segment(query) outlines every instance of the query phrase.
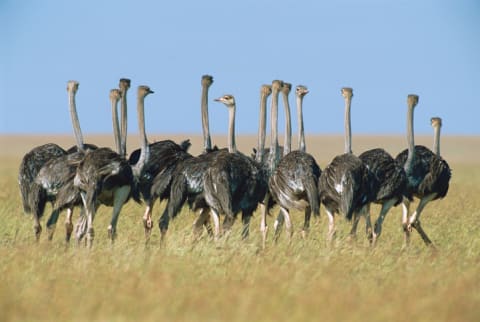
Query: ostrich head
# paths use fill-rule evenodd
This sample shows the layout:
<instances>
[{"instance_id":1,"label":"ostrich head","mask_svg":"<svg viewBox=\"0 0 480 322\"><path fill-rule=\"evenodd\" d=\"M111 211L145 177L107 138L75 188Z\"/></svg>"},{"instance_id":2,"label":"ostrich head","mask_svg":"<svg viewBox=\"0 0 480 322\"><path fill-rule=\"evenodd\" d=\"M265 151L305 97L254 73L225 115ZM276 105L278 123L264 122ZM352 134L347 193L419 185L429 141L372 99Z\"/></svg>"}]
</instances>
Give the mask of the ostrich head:
<instances>
[{"instance_id":1,"label":"ostrich head","mask_svg":"<svg viewBox=\"0 0 480 322\"><path fill-rule=\"evenodd\" d=\"M282 87L281 90L284 94L288 95L290 93L292 86L290 83L284 82Z\"/></svg>"},{"instance_id":2,"label":"ostrich head","mask_svg":"<svg viewBox=\"0 0 480 322\"><path fill-rule=\"evenodd\" d=\"M122 95L121 91L118 89L114 89L110 90L110 99L115 101L116 102L117 102L121 99Z\"/></svg>"},{"instance_id":3,"label":"ostrich head","mask_svg":"<svg viewBox=\"0 0 480 322\"><path fill-rule=\"evenodd\" d=\"M151 90L150 87L144 85L140 85L139 87L138 85L138 97L145 97L149 94L153 93L155 92Z\"/></svg>"},{"instance_id":4,"label":"ostrich head","mask_svg":"<svg viewBox=\"0 0 480 322\"><path fill-rule=\"evenodd\" d=\"M131 80L126 78L121 78L119 82L119 86L120 90L125 91L129 89L131 84Z\"/></svg>"},{"instance_id":5,"label":"ostrich head","mask_svg":"<svg viewBox=\"0 0 480 322\"><path fill-rule=\"evenodd\" d=\"M202 76L202 80L201 82L202 86L208 87L207 88L211 86L213 82L213 77L209 75L204 75Z\"/></svg>"},{"instance_id":6,"label":"ostrich head","mask_svg":"<svg viewBox=\"0 0 480 322\"><path fill-rule=\"evenodd\" d=\"M268 97L272 92L272 86L270 85L262 85L261 88L261 94L266 96Z\"/></svg>"},{"instance_id":7,"label":"ostrich head","mask_svg":"<svg viewBox=\"0 0 480 322\"><path fill-rule=\"evenodd\" d=\"M223 96L216 99L214 99L214 101L223 103L223 104L229 108L231 108L235 106L235 100L233 95L227 94Z\"/></svg>"},{"instance_id":8,"label":"ostrich head","mask_svg":"<svg viewBox=\"0 0 480 322\"><path fill-rule=\"evenodd\" d=\"M296 95L299 97L304 97L307 93L308 95L309 91L307 87L302 85L298 85L296 88Z\"/></svg>"},{"instance_id":9,"label":"ostrich head","mask_svg":"<svg viewBox=\"0 0 480 322\"><path fill-rule=\"evenodd\" d=\"M273 81L272 82L272 92L274 91L278 92L282 89L283 85L283 81L279 80L275 80Z\"/></svg>"},{"instance_id":10,"label":"ostrich head","mask_svg":"<svg viewBox=\"0 0 480 322\"><path fill-rule=\"evenodd\" d=\"M418 104L419 98L419 96L414 94L409 94L407 98L408 107L409 106L414 107Z\"/></svg>"},{"instance_id":11,"label":"ostrich head","mask_svg":"<svg viewBox=\"0 0 480 322\"><path fill-rule=\"evenodd\" d=\"M353 89L348 87L345 87L341 89L342 96L346 99L351 99L353 96Z\"/></svg>"},{"instance_id":12,"label":"ostrich head","mask_svg":"<svg viewBox=\"0 0 480 322\"><path fill-rule=\"evenodd\" d=\"M442 125L442 119L439 117L432 117L431 120L431 126L435 128L436 127L441 127Z\"/></svg>"},{"instance_id":13,"label":"ostrich head","mask_svg":"<svg viewBox=\"0 0 480 322\"><path fill-rule=\"evenodd\" d=\"M68 92L72 92L74 95L77 91L79 86L79 84L78 82L74 80L69 80L67 84L67 90Z\"/></svg>"}]
</instances>

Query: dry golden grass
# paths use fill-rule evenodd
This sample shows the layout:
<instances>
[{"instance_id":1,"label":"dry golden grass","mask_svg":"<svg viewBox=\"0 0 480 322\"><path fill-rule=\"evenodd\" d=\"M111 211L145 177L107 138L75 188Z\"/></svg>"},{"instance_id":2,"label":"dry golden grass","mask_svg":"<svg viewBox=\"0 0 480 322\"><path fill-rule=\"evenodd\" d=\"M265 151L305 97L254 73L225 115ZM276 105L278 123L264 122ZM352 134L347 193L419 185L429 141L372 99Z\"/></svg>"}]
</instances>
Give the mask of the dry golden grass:
<instances>
[{"instance_id":1,"label":"dry golden grass","mask_svg":"<svg viewBox=\"0 0 480 322\"><path fill-rule=\"evenodd\" d=\"M325 246L326 220L322 209L320 218L314 222L309 237L303 241L297 232L289 244L283 235L276 246L270 240L266 251L259 250L258 215L253 220L250 240L241 242L238 222L230 239L216 244L205 237L195 244L191 242L190 228L195 215L185 209L172 224L166 245L159 247L159 231L155 228L149 248L145 246L141 219L143 208L131 202L124 207L118 224L119 238L113 247L108 241L106 231L110 214L110 208L101 208L95 221L96 235L94 248L90 250L72 245L65 247L62 215L53 242L47 242L45 232L39 244L34 243L32 219L23 214L16 179L20 159L31 147L47 142L58 142L63 146L73 145L71 137L40 137L2 136L0 142L0 321L319 321L480 321L480 240L478 231L480 215L480 149L480 137L445 137L442 142L443 153L454 171L449 193L445 199L428 205L422 218L422 223L439 250L435 255L425 247L417 235L413 235L412 246L405 252L400 251L403 239L400 227L401 208L394 208L385 221L383 234L376 250L370 250L361 229L356 244L345 241L350 225L339 217L337 239L333 249ZM343 141L340 136L307 137L308 147L323 168L335 155L342 152ZM356 152L381 145L394 155L404 147L404 137L355 137L353 144ZM239 149L249 151L256 139L252 136L239 138ZM110 138L105 136L87 137L87 141L112 146ZM192 138L192 153L198 153L201 139L197 136ZM293 214L295 231L299 230L303 215ZM420 137L417 143L431 146L430 137ZM156 204L154 213L156 220L165 205ZM139 141L132 137L129 142L131 149ZM216 137L214 142L225 142L225 137ZM177 136L176 141L188 136Z\"/></svg>"}]
</instances>

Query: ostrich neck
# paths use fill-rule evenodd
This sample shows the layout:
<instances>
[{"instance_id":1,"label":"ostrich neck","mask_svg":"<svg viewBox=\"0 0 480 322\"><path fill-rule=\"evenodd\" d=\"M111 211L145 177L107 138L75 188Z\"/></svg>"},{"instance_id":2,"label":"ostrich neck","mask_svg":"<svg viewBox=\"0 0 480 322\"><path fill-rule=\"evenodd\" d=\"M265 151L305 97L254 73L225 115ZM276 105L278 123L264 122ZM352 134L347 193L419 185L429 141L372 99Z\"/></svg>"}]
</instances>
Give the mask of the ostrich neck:
<instances>
[{"instance_id":1,"label":"ostrich neck","mask_svg":"<svg viewBox=\"0 0 480 322\"><path fill-rule=\"evenodd\" d=\"M351 144L351 121L350 117L351 103L351 98L346 98L345 101L345 114L344 118L345 134L345 153L352 153Z\"/></svg>"},{"instance_id":2,"label":"ostrich neck","mask_svg":"<svg viewBox=\"0 0 480 322\"><path fill-rule=\"evenodd\" d=\"M127 123L128 125L127 118L127 89L123 89L125 90L122 90L121 105L121 133L120 131L121 137L121 150L120 155L124 156L126 155L127 133Z\"/></svg>"},{"instance_id":3,"label":"ostrich neck","mask_svg":"<svg viewBox=\"0 0 480 322\"><path fill-rule=\"evenodd\" d=\"M440 156L440 134L441 130L440 126L435 126L434 129L434 136L433 149L434 153L438 156Z\"/></svg>"},{"instance_id":4,"label":"ostrich neck","mask_svg":"<svg viewBox=\"0 0 480 322\"><path fill-rule=\"evenodd\" d=\"M265 143L266 131L266 108L267 98L268 96L266 94L262 93L260 103L259 127L258 132L258 141L256 157L257 162L263 162L264 152Z\"/></svg>"},{"instance_id":5,"label":"ostrich neck","mask_svg":"<svg viewBox=\"0 0 480 322\"><path fill-rule=\"evenodd\" d=\"M297 112L298 132L298 138L299 150L302 152L306 152L306 146L304 132L303 111L303 97L301 96L297 96L296 103L297 101Z\"/></svg>"},{"instance_id":6,"label":"ostrich neck","mask_svg":"<svg viewBox=\"0 0 480 322\"><path fill-rule=\"evenodd\" d=\"M138 125L140 134L141 146L141 150L139 159L136 165L138 171L140 172L144 164L148 161L149 153L149 149L148 144L145 127L144 106L144 96L138 97L137 105L138 121Z\"/></svg>"},{"instance_id":7,"label":"ostrich neck","mask_svg":"<svg viewBox=\"0 0 480 322\"><path fill-rule=\"evenodd\" d=\"M285 120L285 124L284 145L284 151L283 156L287 155L291 150L291 118L289 102L287 93L282 92L283 102L284 102Z\"/></svg>"},{"instance_id":8,"label":"ostrich neck","mask_svg":"<svg viewBox=\"0 0 480 322\"><path fill-rule=\"evenodd\" d=\"M112 117L113 131L116 149L119 154L121 155L122 150L120 130L119 125L117 108L118 106L118 100L114 98L111 99Z\"/></svg>"},{"instance_id":9,"label":"ostrich neck","mask_svg":"<svg viewBox=\"0 0 480 322\"><path fill-rule=\"evenodd\" d=\"M278 98L279 94L277 89L272 92L271 113L271 142L269 160L269 168L272 173L275 168L279 160L278 149Z\"/></svg>"},{"instance_id":10,"label":"ostrich neck","mask_svg":"<svg viewBox=\"0 0 480 322\"><path fill-rule=\"evenodd\" d=\"M236 109L235 105L234 105L229 108L229 114L228 143L228 147L229 153L235 153L237 152L235 138L235 109Z\"/></svg>"},{"instance_id":11,"label":"ostrich neck","mask_svg":"<svg viewBox=\"0 0 480 322\"><path fill-rule=\"evenodd\" d=\"M407 159L404 166L405 171L408 175L411 171L412 165L415 157L415 153L414 132L414 126L413 128L414 120L414 109L413 105L408 107L407 118L407 136L408 150L408 154Z\"/></svg>"},{"instance_id":12,"label":"ostrich neck","mask_svg":"<svg viewBox=\"0 0 480 322\"><path fill-rule=\"evenodd\" d=\"M82 151L84 150L83 136L81 130L78 116L76 108L75 95L73 92L69 92L69 102L71 118L75 138L78 149Z\"/></svg>"},{"instance_id":13,"label":"ostrich neck","mask_svg":"<svg viewBox=\"0 0 480 322\"><path fill-rule=\"evenodd\" d=\"M204 85L202 89L201 107L202 121L202 125L204 141L204 152L211 150L211 140L209 128L208 104L208 86Z\"/></svg>"}]
</instances>

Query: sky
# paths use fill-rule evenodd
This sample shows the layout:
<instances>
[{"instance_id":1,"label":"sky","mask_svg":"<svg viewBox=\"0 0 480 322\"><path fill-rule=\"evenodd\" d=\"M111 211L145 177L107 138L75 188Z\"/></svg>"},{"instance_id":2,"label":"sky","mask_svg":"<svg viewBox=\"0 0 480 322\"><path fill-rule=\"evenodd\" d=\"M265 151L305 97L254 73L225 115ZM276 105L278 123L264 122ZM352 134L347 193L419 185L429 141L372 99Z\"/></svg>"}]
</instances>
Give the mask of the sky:
<instances>
[{"instance_id":1,"label":"sky","mask_svg":"<svg viewBox=\"0 0 480 322\"><path fill-rule=\"evenodd\" d=\"M442 133L453 135L480 135L477 121L480 115L478 96L480 81L480 2L475 0L395 0L286 1L282 0L200 1L125 1L0 0L0 134L41 134L72 133L66 88L67 80L77 80L80 84L77 96L77 109L84 134L111 133L109 90L118 86L120 77L130 78L133 83L128 95L129 109L128 133L138 133L136 110L136 89L138 85L148 85L156 92L146 98L145 108L147 133L201 133L200 108L201 76L208 73L215 78L209 94L210 127L213 134L227 133L227 109L212 100L224 94L234 94L237 105L236 131L240 134L253 134L257 131L260 86L276 79L307 86L311 92L304 99L305 130L307 134L343 134L343 101L340 91L343 86L353 87L352 116L352 134L404 134L406 126L406 97L413 92L421 97L415 113L415 133L431 135L430 116L440 116L443 120ZM292 110L293 124L296 132L296 112ZM294 91L289 102L295 108ZM283 113L278 126L283 127Z\"/></svg>"}]
</instances>

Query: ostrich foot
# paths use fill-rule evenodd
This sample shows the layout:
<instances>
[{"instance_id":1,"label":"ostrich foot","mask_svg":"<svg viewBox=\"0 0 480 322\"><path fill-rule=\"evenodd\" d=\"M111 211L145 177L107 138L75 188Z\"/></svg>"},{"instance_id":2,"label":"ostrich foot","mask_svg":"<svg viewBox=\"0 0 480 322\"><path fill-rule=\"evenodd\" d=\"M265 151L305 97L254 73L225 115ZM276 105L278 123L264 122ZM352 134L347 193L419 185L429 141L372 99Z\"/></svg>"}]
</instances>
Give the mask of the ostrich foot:
<instances>
[{"instance_id":1,"label":"ostrich foot","mask_svg":"<svg viewBox=\"0 0 480 322\"><path fill-rule=\"evenodd\" d=\"M146 237L148 237L150 236L153 225L153 222L151 218L152 217L148 217L143 219L145 234Z\"/></svg>"},{"instance_id":2,"label":"ostrich foot","mask_svg":"<svg viewBox=\"0 0 480 322\"><path fill-rule=\"evenodd\" d=\"M82 217L81 219L80 217L75 226L75 235L78 243L79 245L81 241L87 232L87 222L86 218Z\"/></svg>"},{"instance_id":3,"label":"ostrich foot","mask_svg":"<svg viewBox=\"0 0 480 322\"><path fill-rule=\"evenodd\" d=\"M262 235L262 249L264 250L266 247L266 243L268 228L268 226L264 226L266 227L262 227L261 231Z\"/></svg>"},{"instance_id":4,"label":"ostrich foot","mask_svg":"<svg viewBox=\"0 0 480 322\"><path fill-rule=\"evenodd\" d=\"M92 248L93 244L94 236L94 230L95 229L91 228L89 230L88 228L86 242L88 248Z\"/></svg>"},{"instance_id":5,"label":"ostrich foot","mask_svg":"<svg viewBox=\"0 0 480 322\"><path fill-rule=\"evenodd\" d=\"M37 242L39 242L40 237L42 230L42 229L41 225L36 225L34 226L34 230L36 241Z\"/></svg>"},{"instance_id":6,"label":"ostrich foot","mask_svg":"<svg viewBox=\"0 0 480 322\"><path fill-rule=\"evenodd\" d=\"M48 236L48 240L51 241L52 241L56 226L54 225L50 226L47 227Z\"/></svg>"},{"instance_id":7,"label":"ostrich foot","mask_svg":"<svg viewBox=\"0 0 480 322\"><path fill-rule=\"evenodd\" d=\"M372 233L371 238L369 235L369 238L370 244L372 248L375 248L379 235L375 234L377 233Z\"/></svg>"},{"instance_id":8,"label":"ostrich foot","mask_svg":"<svg viewBox=\"0 0 480 322\"><path fill-rule=\"evenodd\" d=\"M406 229L409 230L407 231L411 233L413 231L414 223L408 223L406 226Z\"/></svg>"},{"instance_id":9,"label":"ostrich foot","mask_svg":"<svg viewBox=\"0 0 480 322\"><path fill-rule=\"evenodd\" d=\"M378 235L374 232L373 232L371 228L367 228L366 232L367 238L367 239L369 242L369 244L373 246L374 240L375 238L375 241Z\"/></svg>"},{"instance_id":10,"label":"ostrich foot","mask_svg":"<svg viewBox=\"0 0 480 322\"><path fill-rule=\"evenodd\" d=\"M352 244L355 243L356 243L357 239L357 235L355 234L349 234L346 238L347 242Z\"/></svg>"},{"instance_id":11,"label":"ostrich foot","mask_svg":"<svg viewBox=\"0 0 480 322\"><path fill-rule=\"evenodd\" d=\"M115 229L111 226L109 226L108 229L108 235L112 243L115 241L117 235L116 233L116 229Z\"/></svg>"},{"instance_id":12,"label":"ostrich foot","mask_svg":"<svg viewBox=\"0 0 480 322\"><path fill-rule=\"evenodd\" d=\"M306 239L308 237L309 231L308 229L302 229L300 233L301 233L301 237L304 239Z\"/></svg>"},{"instance_id":13,"label":"ostrich foot","mask_svg":"<svg viewBox=\"0 0 480 322\"><path fill-rule=\"evenodd\" d=\"M408 229L408 225L407 223L403 223L404 238L404 242L402 247L401 250L404 251L407 249L410 243L410 231Z\"/></svg>"},{"instance_id":14,"label":"ostrich foot","mask_svg":"<svg viewBox=\"0 0 480 322\"><path fill-rule=\"evenodd\" d=\"M73 225L70 221L70 223L65 223L66 233L66 242L69 243L69 241L70 241L73 230Z\"/></svg>"},{"instance_id":15,"label":"ostrich foot","mask_svg":"<svg viewBox=\"0 0 480 322\"><path fill-rule=\"evenodd\" d=\"M168 229L164 228L160 228L160 234L161 232L160 241L162 243L165 241Z\"/></svg>"}]
</instances>

